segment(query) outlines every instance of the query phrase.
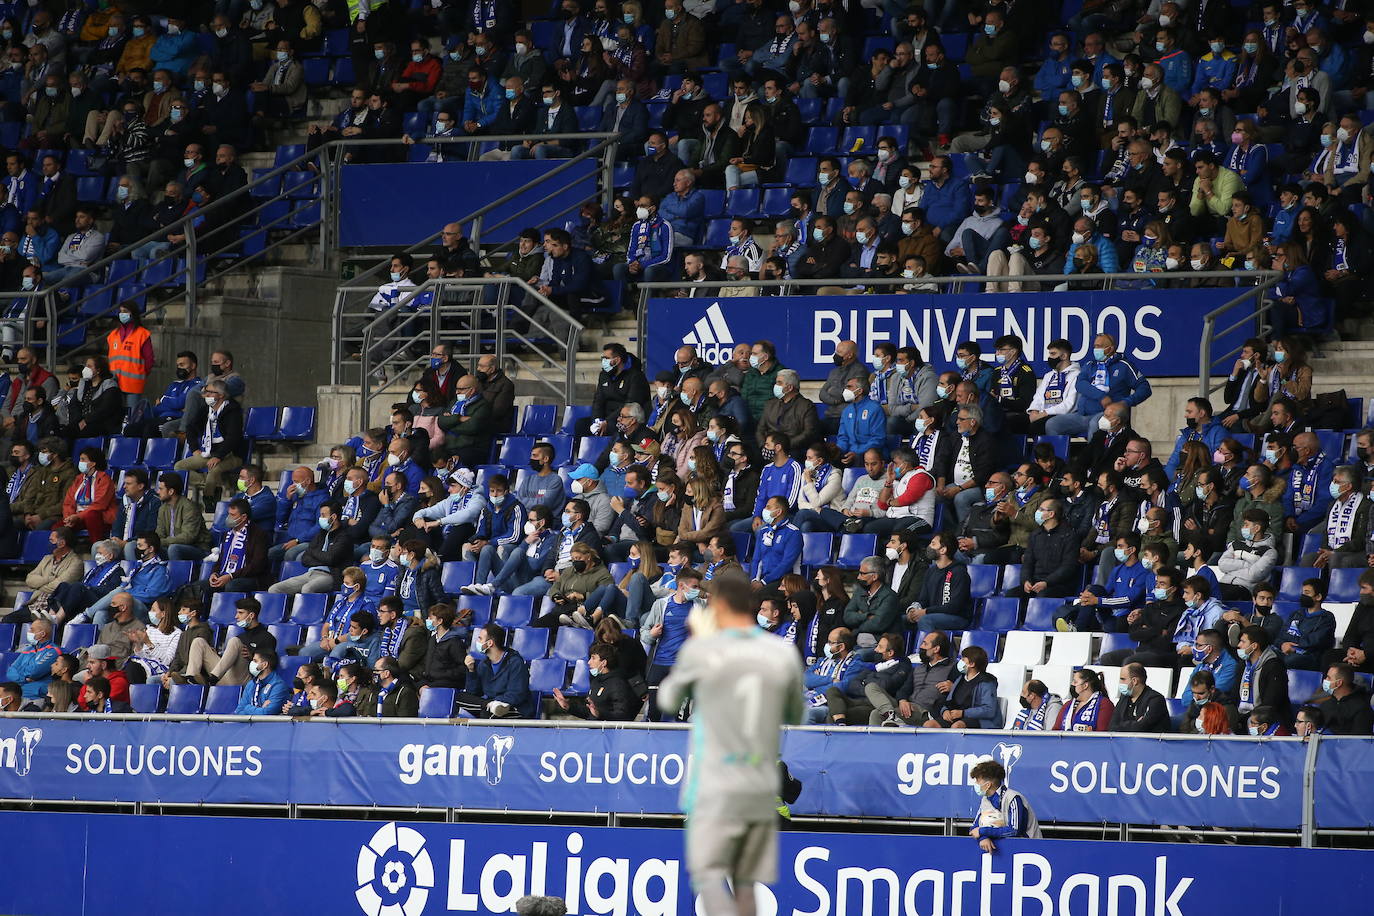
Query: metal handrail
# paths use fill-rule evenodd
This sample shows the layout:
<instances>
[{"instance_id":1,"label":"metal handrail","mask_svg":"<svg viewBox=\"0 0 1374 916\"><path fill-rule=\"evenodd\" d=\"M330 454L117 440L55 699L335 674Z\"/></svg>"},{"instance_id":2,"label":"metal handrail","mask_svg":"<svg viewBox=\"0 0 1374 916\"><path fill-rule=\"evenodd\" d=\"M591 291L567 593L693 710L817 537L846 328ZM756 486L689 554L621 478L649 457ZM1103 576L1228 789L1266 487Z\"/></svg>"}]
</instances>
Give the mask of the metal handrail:
<instances>
[{"instance_id":1,"label":"metal handrail","mask_svg":"<svg viewBox=\"0 0 1374 916\"><path fill-rule=\"evenodd\" d=\"M599 139L597 143L568 159L557 160L558 164L544 173L534 182L525 184L487 204L448 222L463 224L476 222L495 209L526 193L533 185L543 183L573 167L576 163L600 156L605 174L604 193L612 189L611 172L613 168L616 133L603 132L538 135L540 139ZM394 139L348 140L330 141L331 155L341 160L347 149L355 147L394 145L403 142ZM496 135L470 137L432 138L439 143L476 143L530 140L531 135ZM432 246L440 236L442 230L437 230L402 251L408 255ZM353 280L363 280L380 275L389 262L389 258L354 276ZM337 226L340 208L331 206L329 216L334 225L334 239L338 238ZM551 194L535 204L523 209L497 225L502 225L544 202ZM474 245L480 240L480 221L478 227L468 235ZM340 168L332 168L328 170L336 182L340 172ZM572 186L568 185L553 194L561 193Z\"/></svg>"},{"instance_id":2,"label":"metal handrail","mask_svg":"<svg viewBox=\"0 0 1374 916\"><path fill-rule=\"evenodd\" d=\"M1273 271L1214 271L1190 272L1174 276L1133 273L982 276L966 275L929 275L913 279L897 277L760 280L722 280L710 282L711 287L806 289L825 287L849 288L875 286L900 287L917 283L956 288L964 283L1017 283L1056 284L1089 278L1104 282L1104 290L1117 281L1160 281L1176 279L1237 279L1249 276L1270 278L1265 282L1257 283L1243 294L1208 314L1208 319L1270 288L1282 276ZM692 285L685 280L638 282L639 306L637 316L637 354L642 361L645 357L646 339L647 302L653 290L679 289ZM1210 347L1210 336L1205 330L1203 338L1203 347ZM1256 315L1270 307L1266 301ZM1202 370L1205 374L1210 367L1204 364ZM1006 293L1001 295L1024 295L1020 293ZM1229 333L1236 325L1220 333ZM785 292L778 298L787 298Z\"/></svg>"},{"instance_id":3,"label":"metal handrail","mask_svg":"<svg viewBox=\"0 0 1374 916\"><path fill-rule=\"evenodd\" d=\"M1239 329L1252 320L1257 319L1272 308L1274 299L1261 295L1282 280L1282 272L1269 270L1256 272L1268 278L1261 284L1204 315L1204 327L1199 346L1199 397L1208 398L1214 389L1211 383L1211 372L1214 362L1224 360L1240 351L1244 346L1234 347L1226 353L1214 359L1211 351L1215 338ZM1216 320L1224 313L1247 301L1253 296L1260 297L1254 311L1220 331L1215 330Z\"/></svg>"},{"instance_id":4,"label":"metal handrail","mask_svg":"<svg viewBox=\"0 0 1374 916\"><path fill-rule=\"evenodd\" d=\"M494 334L494 354L499 364L510 358L566 404L573 400L576 382L576 356L585 325L525 281L515 277L488 277L484 278L441 278L424 281L363 327L360 351L360 419L365 425L375 393L371 385L376 370L394 362L390 356L377 360L373 352L382 344L393 342L398 353L428 337L430 347L440 341L441 317L467 318L469 330L456 336L472 339ZM337 287L332 319L336 358L331 365L331 384L340 384L345 320L360 313L345 311L345 303L359 293L373 295L377 288L354 284ZM406 334L405 327L422 312L413 312L382 332L379 323L409 309L411 303L428 292L434 295L428 307L429 320L426 331ZM541 363L555 365L563 361L561 385L549 380L541 368L508 351L510 342L518 342L532 350ZM510 326L510 318L524 319L536 336L529 336ZM473 301L462 303L446 301L454 293L473 292ZM498 301L492 305L479 301L484 291L495 287ZM404 375L418 367L420 359L414 358L400 368L398 375ZM520 306L509 301L510 290L519 289L525 296ZM551 339L558 345L552 353L542 348L540 339ZM551 319L547 325L537 318L538 308L547 309ZM482 328L482 318L492 318L494 326L489 332ZM476 357L478 349L474 344L468 355Z\"/></svg>"}]
</instances>

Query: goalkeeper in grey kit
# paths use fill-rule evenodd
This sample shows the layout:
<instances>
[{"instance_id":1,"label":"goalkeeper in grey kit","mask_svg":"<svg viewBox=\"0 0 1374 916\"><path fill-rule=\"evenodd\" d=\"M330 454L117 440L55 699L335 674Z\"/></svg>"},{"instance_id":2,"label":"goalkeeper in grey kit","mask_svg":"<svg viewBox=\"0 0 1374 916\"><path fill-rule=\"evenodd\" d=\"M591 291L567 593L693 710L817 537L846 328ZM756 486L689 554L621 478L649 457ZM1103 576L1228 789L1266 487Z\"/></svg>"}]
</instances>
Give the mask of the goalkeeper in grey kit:
<instances>
[{"instance_id":1,"label":"goalkeeper in grey kit","mask_svg":"<svg viewBox=\"0 0 1374 916\"><path fill-rule=\"evenodd\" d=\"M743 578L729 577L711 582L707 628L713 623L716 632L688 639L666 679L659 686L659 704L664 708L676 708L686 698L693 700L691 759L682 792L682 808L687 815L686 858L694 889L701 895L707 916L754 916L754 883L773 883L778 875L778 820L780 729L785 724L800 724L803 712L801 667L795 647L761 630L757 624L757 598Z\"/></svg>"}]
</instances>

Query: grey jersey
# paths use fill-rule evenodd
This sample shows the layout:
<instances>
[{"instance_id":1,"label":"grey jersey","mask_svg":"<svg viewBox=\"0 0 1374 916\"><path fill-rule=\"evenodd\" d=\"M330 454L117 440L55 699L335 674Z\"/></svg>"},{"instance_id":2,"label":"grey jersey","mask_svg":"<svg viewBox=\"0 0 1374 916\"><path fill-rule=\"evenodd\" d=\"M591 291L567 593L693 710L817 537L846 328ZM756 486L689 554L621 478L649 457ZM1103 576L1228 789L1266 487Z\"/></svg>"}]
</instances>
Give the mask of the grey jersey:
<instances>
[{"instance_id":1,"label":"grey jersey","mask_svg":"<svg viewBox=\"0 0 1374 916\"><path fill-rule=\"evenodd\" d=\"M758 629L727 629L711 635L691 638L685 644L667 678L658 687L658 705L666 710L677 707L686 697L693 699L691 762L682 793L682 810L695 817L751 821L776 819L780 780L778 766L781 725L800 723L803 710L800 660L794 646Z\"/></svg>"}]
</instances>

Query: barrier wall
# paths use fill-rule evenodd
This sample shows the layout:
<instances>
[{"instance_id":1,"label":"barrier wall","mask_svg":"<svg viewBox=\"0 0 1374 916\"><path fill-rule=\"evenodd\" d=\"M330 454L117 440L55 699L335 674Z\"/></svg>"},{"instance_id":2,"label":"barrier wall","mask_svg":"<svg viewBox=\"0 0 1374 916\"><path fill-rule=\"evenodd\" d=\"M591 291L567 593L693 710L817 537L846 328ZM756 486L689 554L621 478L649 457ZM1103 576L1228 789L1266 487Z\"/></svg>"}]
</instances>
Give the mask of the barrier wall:
<instances>
[{"instance_id":1,"label":"barrier wall","mask_svg":"<svg viewBox=\"0 0 1374 916\"><path fill-rule=\"evenodd\" d=\"M1075 360L1089 355L1095 333L1111 333L1120 348L1147 377L1197 376L1204 315L1239 295L1240 288L1223 289L1028 293L1013 294L971 293L896 295L649 299L646 329L648 367L651 374L672 367L674 351L685 343L695 346L704 360L716 366L729 360L732 346L766 338L776 345L781 365L797 371L803 380L823 380L830 369L836 344L845 338L857 341L860 359L866 362L875 345L888 340L899 346L915 345L935 367L951 366L959 342L973 339L990 355L996 338L1006 333L1020 336L1037 372L1042 371L1045 347L1050 340L1063 337L1076 346ZM1249 324L1216 339L1211 351L1219 357L1253 334ZM1226 319L1224 326L1240 320L1239 314Z\"/></svg>"},{"instance_id":2,"label":"barrier wall","mask_svg":"<svg viewBox=\"0 0 1374 916\"><path fill-rule=\"evenodd\" d=\"M0 888L0 911L51 916L99 916L132 912L236 916L246 913L315 913L408 916L449 913L511 913L523 893L561 895L574 916L668 916L694 913L680 830L460 825L451 824L0 812L0 839L17 867ZM757 892L760 916L955 916L961 914L1014 914L1018 916L1212 916L1229 913L1355 912L1374 890L1374 852L1068 841L1004 841L994 854L982 854L972 839L797 832L782 834L779 881Z\"/></svg>"},{"instance_id":3,"label":"barrier wall","mask_svg":"<svg viewBox=\"0 0 1374 916\"><path fill-rule=\"evenodd\" d=\"M407 248L448 222L472 212L527 183L543 177L550 170L547 161L518 161L508 162L468 162L350 165L341 170L339 226L341 246L388 246ZM574 164L547 183L538 185L492 211L483 220L488 227L536 202L555 189L570 184L570 188L501 227L482 231L483 245L513 240L524 227L560 226L577 211L555 218L559 212L596 196L599 162L584 161Z\"/></svg>"},{"instance_id":4,"label":"barrier wall","mask_svg":"<svg viewBox=\"0 0 1374 916\"><path fill-rule=\"evenodd\" d=\"M36 719L0 719L0 798L183 803L384 806L604 813L675 813L688 762L686 729L384 722L379 720L127 721ZM784 736L784 759L805 788L793 811L809 815L910 818L968 817L973 812L967 771L982 758L999 760L1045 821L1185 825L1290 830L1303 826L1309 747L1297 739L1218 738L1009 732L791 729ZM1374 796L1364 790L1374 778L1370 739L1325 739L1317 746L1311 792L1319 826L1362 828L1374 824Z\"/></svg>"}]
</instances>

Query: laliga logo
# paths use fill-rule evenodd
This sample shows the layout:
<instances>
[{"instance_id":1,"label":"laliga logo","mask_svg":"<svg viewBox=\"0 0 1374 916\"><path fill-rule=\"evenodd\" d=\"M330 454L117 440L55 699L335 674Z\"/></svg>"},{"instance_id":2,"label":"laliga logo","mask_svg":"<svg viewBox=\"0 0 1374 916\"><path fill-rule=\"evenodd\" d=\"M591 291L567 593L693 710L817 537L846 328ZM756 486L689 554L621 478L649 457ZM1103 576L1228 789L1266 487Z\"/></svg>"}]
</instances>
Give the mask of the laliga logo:
<instances>
[{"instance_id":1,"label":"laliga logo","mask_svg":"<svg viewBox=\"0 0 1374 916\"><path fill-rule=\"evenodd\" d=\"M702 360L711 365L724 365L730 361L733 345L733 335L726 323L719 302L714 302L707 309L704 315L682 339L683 344L695 348Z\"/></svg>"},{"instance_id":2,"label":"laliga logo","mask_svg":"<svg viewBox=\"0 0 1374 916\"><path fill-rule=\"evenodd\" d=\"M1007 744L999 742L993 749L994 753L1006 772L1006 782L1009 786L1013 767L1021 758L1024 750L1020 744Z\"/></svg>"},{"instance_id":3,"label":"laliga logo","mask_svg":"<svg viewBox=\"0 0 1374 916\"><path fill-rule=\"evenodd\" d=\"M355 896L365 916L419 916L424 911L430 892L434 886L433 866L422 836L416 831L405 826L398 827L394 822L383 825L360 850L357 862L357 888Z\"/></svg>"}]
</instances>

